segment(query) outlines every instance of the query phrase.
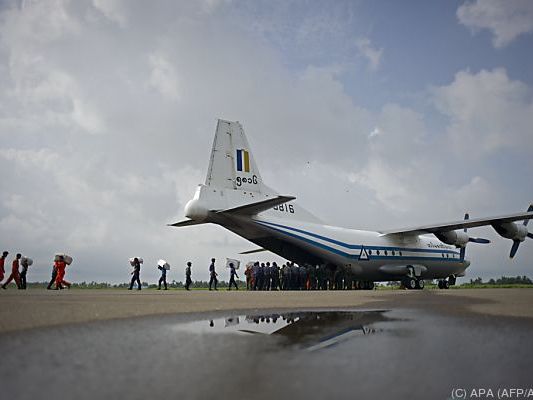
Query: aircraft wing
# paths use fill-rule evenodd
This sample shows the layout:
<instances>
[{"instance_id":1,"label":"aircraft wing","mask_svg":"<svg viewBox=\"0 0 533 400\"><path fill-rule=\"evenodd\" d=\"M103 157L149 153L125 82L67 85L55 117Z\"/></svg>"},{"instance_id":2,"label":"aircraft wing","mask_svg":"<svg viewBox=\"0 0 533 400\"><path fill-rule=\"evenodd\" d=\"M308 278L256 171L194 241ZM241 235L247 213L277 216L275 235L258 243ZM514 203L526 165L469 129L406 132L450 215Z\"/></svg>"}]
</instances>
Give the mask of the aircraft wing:
<instances>
[{"instance_id":1,"label":"aircraft wing","mask_svg":"<svg viewBox=\"0 0 533 400\"><path fill-rule=\"evenodd\" d=\"M414 227L403 229L380 231L381 234L386 235L414 235L412 236L423 234L445 232L466 228L471 228L490 225L494 225L523 220L533 219L533 212L523 212L519 213L506 215L495 217L471 219L439 224Z\"/></svg>"},{"instance_id":2,"label":"aircraft wing","mask_svg":"<svg viewBox=\"0 0 533 400\"><path fill-rule=\"evenodd\" d=\"M233 208L221 210L216 213L221 214L229 214L250 215L254 215L267 210L278 205L291 201L296 198L292 196L277 196L270 199L260 201L249 204L244 205Z\"/></svg>"}]
</instances>

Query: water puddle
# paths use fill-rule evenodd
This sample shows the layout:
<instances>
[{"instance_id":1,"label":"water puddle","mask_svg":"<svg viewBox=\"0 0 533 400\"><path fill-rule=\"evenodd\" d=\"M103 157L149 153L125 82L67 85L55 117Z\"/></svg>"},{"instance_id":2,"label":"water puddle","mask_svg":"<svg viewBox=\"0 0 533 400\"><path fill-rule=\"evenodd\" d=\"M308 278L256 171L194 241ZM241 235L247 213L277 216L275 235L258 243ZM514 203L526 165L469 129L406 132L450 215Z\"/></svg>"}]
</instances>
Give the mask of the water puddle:
<instances>
[{"instance_id":1,"label":"water puddle","mask_svg":"<svg viewBox=\"0 0 533 400\"><path fill-rule=\"evenodd\" d=\"M242 315L234 315L216 319L203 320L179 324L173 327L178 331L202 334L233 335L270 337L280 339L281 344L299 347L312 351L333 346L352 339L383 332L383 329L379 323L396 320L385 315L386 310L378 310L374 311L308 311L284 313L254 313Z\"/></svg>"}]
</instances>

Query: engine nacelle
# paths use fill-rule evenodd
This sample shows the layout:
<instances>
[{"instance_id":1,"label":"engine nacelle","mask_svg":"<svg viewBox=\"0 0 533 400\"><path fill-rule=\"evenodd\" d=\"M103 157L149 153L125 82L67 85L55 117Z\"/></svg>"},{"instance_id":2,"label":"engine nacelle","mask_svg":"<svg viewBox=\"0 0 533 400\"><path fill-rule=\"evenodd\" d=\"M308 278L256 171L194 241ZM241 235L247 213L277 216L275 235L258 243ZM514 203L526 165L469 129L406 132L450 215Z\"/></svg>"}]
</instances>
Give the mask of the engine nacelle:
<instances>
[{"instance_id":1,"label":"engine nacelle","mask_svg":"<svg viewBox=\"0 0 533 400\"><path fill-rule=\"evenodd\" d=\"M499 235L505 238L515 241L523 242L528 234L528 230L527 227L521 224L518 224L511 222L508 223L496 224L493 227Z\"/></svg>"},{"instance_id":2,"label":"engine nacelle","mask_svg":"<svg viewBox=\"0 0 533 400\"><path fill-rule=\"evenodd\" d=\"M469 241L469 237L466 233L459 231L449 231L445 232L435 233L435 236L441 241L445 243L450 245L454 245L458 247L465 247Z\"/></svg>"}]
</instances>

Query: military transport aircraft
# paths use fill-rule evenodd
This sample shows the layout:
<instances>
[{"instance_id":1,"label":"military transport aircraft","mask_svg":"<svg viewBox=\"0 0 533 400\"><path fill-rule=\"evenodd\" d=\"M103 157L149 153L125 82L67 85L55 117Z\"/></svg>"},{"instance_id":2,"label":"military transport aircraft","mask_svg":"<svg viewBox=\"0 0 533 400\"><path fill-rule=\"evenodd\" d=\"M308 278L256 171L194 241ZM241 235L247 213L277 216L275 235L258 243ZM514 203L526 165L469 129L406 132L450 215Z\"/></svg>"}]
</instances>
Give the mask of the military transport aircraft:
<instances>
[{"instance_id":1,"label":"military transport aircraft","mask_svg":"<svg viewBox=\"0 0 533 400\"><path fill-rule=\"evenodd\" d=\"M514 257L520 244L528 237L533 239L533 233L528 232L527 224L533 217L533 203L526 212L494 217L469 219L467 213L464 220L438 224L377 232L343 228L327 225L297 204L293 196L280 195L263 182L241 124L218 119L206 181L197 187L194 197L186 204L185 214L188 219L170 225L178 227L209 223L217 224L258 245L259 249L241 253L246 254L267 250L298 264L325 265L331 269L340 268L350 269L361 288L371 289L377 281L401 281L407 289L423 289L425 279L439 279L439 288L446 288L455 284L457 276L462 276L470 263L465 257L465 250L468 243L490 243L487 239L472 237L466 233L467 228L491 225L501 237L513 240L510 257Z\"/></svg>"}]
</instances>

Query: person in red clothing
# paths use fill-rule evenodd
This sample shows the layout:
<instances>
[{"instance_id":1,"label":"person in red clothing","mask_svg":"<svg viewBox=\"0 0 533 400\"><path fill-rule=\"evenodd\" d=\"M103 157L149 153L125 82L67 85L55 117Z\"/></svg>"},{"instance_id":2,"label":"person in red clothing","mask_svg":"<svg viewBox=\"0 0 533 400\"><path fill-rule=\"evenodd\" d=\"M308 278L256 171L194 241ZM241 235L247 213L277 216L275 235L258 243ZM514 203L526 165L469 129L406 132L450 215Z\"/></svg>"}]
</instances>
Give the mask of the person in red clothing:
<instances>
[{"instance_id":1,"label":"person in red clothing","mask_svg":"<svg viewBox=\"0 0 533 400\"><path fill-rule=\"evenodd\" d=\"M20 280L19 265L19 261L21 257L21 253L18 253L12 263L12 271L8 279L2 286L3 289L7 289L7 285L13 280L14 280L16 284L18 289L20 289Z\"/></svg>"},{"instance_id":2,"label":"person in red clothing","mask_svg":"<svg viewBox=\"0 0 533 400\"><path fill-rule=\"evenodd\" d=\"M66 287L70 288L71 284L68 282L64 280L66 265L65 261L63 256L59 256L57 261L55 261L55 267L57 272L56 281L56 285L55 290L63 289L63 285L68 286Z\"/></svg>"},{"instance_id":3,"label":"person in red clothing","mask_svg":"<svg viewBox=\"0 0 533 400\"><path fill-rule=\"evenodd\" d=\"M5 271L4 266L5 260L8 254L9 254L8 251L4 251L1 257L0 258L0 284L3 280L5 275Z\"/></svg>"},{"instance_id":4,"label":"person in red clothing","mask_svg":"<svg viewBox=\"0 0 533 400\"><path fill-rule=\"evenodd\" d=\"M6 260L8 253L9 255L8 251L3 251L2 256L0 256L0 284L3 280L5 276L5 268L4 270L5 258Z\"/></svg>"}]
</instances>

